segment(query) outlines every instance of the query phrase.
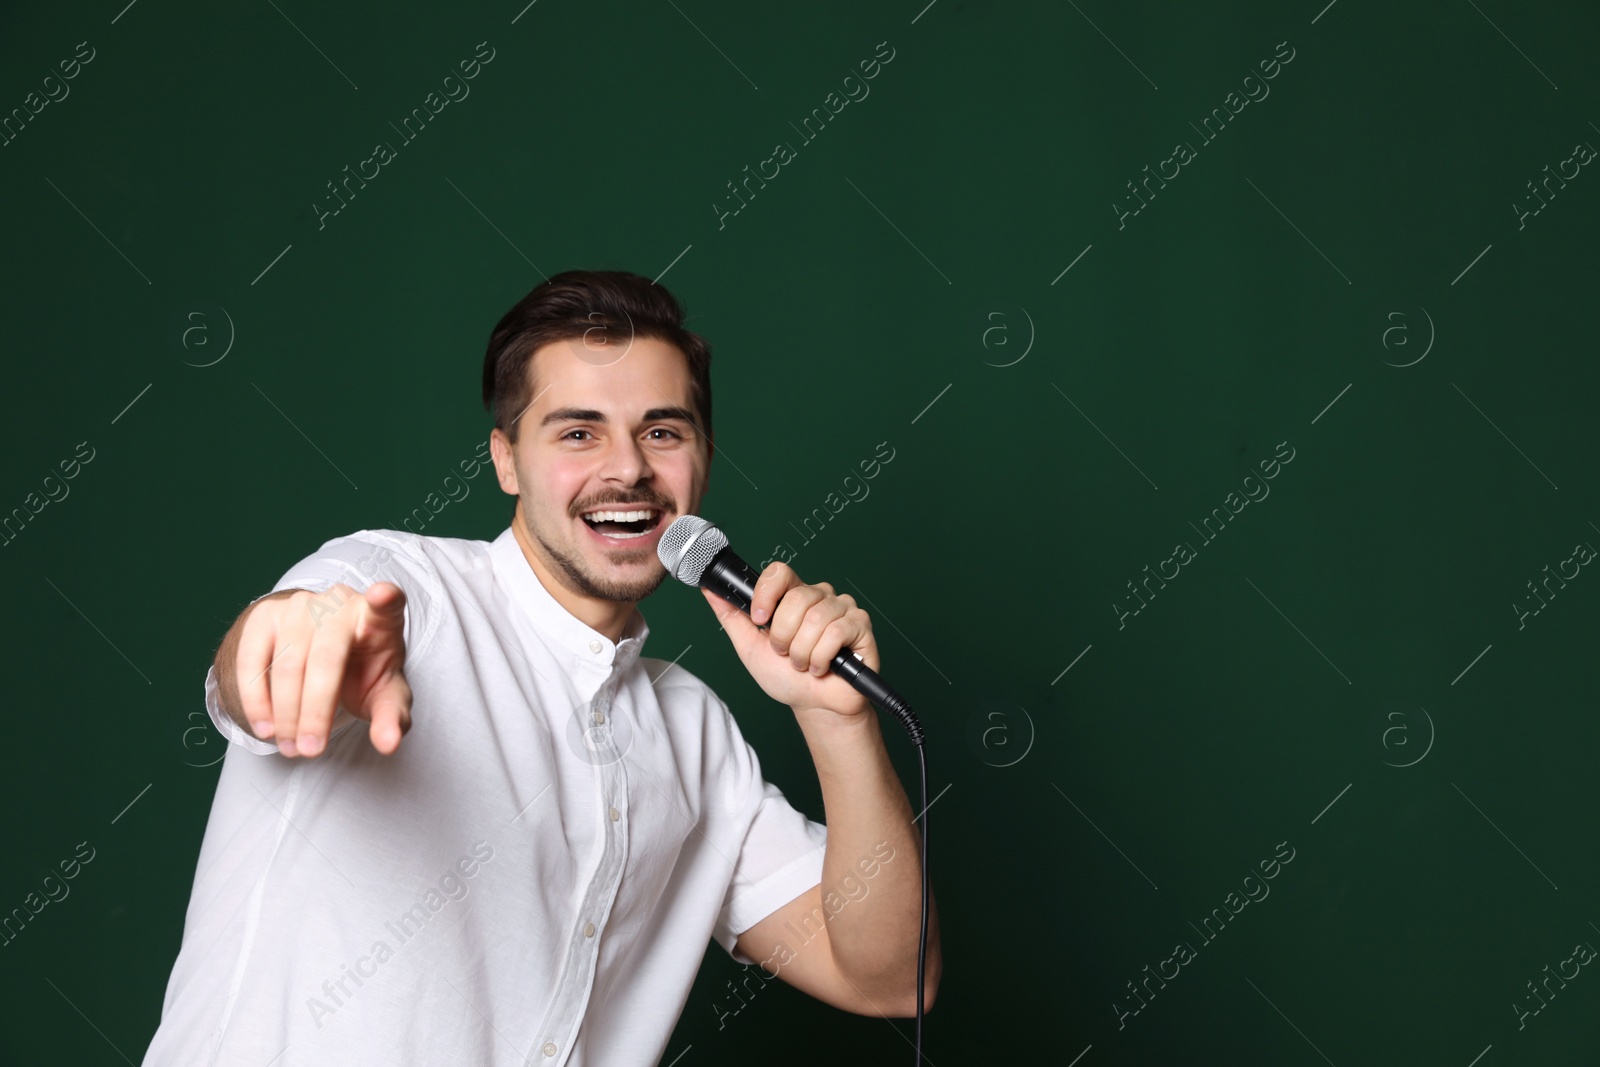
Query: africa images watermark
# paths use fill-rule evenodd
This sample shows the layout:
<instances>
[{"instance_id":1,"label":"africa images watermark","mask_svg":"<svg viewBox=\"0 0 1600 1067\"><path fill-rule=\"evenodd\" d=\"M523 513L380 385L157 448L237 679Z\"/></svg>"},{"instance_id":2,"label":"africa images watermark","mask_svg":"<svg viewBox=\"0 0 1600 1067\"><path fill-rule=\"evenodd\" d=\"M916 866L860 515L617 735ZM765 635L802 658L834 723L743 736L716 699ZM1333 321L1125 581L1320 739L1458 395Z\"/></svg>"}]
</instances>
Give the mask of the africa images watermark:
<instances>
[{"instance_id":1,"label":"africa images watermark","mask_svg":"<svg viewBox=\"0 0 1600 1067\"><path fill-rule=\"evenodd\" d=\"M473 58L463 59L458 62L459 76L453 71L442 79L443 97L437 89L429 91L420 106L414 107L398 127L390 124L400 136L400 147L408 145L452 102L463 102L470 94L471 88L467 83L481 72L481 67L491 62L498 53L484 41L477 45ZM370 156L360 161L354 173L348 164L341 168L345 176L337 187L332 179L325 183L336 206L326 207L320 202L314 202L312 206L319 222L319 231L326 228L326 220L342 212L355 198L357 190L349 184L354 181L359 189L365 189L367 182L377 179L383 168L399 157L396 147L387 140L374 145ZM370 174L365 168L368 163L373 165ZM341 185L345 195L340 194Z\"/></svg>"},{"instance_id":2,"label":"africa images watermark","mask_svg":"<svg viewBox=\"0 0 1600 1067\"><path fill-rule=\"evenodd\" d=\"M1203 128L1190 125L1201 137L1201 148L1214 141L1232 119L1236 118L1250 103L1264 101L1272 91L1265 83L1274 78L1295 58L1296 52L1292 47L1284 54L1288 41L1276 45L1275 58L1259 60L1260 77L1253 72L1244 77L1242 85L1245 95L1241 97L1238 90L1231 90L1224 99L1222 106L1213 108L1211 114L1201 120ZM1193 145L1186 141L1174 145L1172 155L1158 163L1156 173L1151 174L1149 164L1142 167L1146 174L1141 183L1150 201L1154 201L1157 190L1150 187L1152 179L1164 190L1168 181L1176 180L1182 173L1182 169L1199 156ZM1126 218L1139 215L1149 205L1132 179L1126 183L1133 196L1124 198L1139 205L1130 209L1115 202L1111 203L1119 221L1119 231L1126 228ZM1163 167L1171 162L1175 166L1169 175ZM1252 80L1256 82L1255 90L1250 87Z\"/></svg>"},{"instance_id":3,"label":"africa images watermark","mask_svg":"<svg viewBox=\"0 0 1600 1067\"><path fill-rule=\"evenodd\" d=\"M78 475L82 468L95 458L96 451L86 440L77 444L73 457L58 461L59 479L54 472L43 476L41 483L44 495L30 490L24 498L21 506L15 507L0 520L0 547L7 547L49 503L65 501L71 490L66 483Z\"/></svg>"},{"instance_id":4,"label":"africa images watermark","mask_svg":"<svg viewBox=\"0 0 1600 1067\"><path fill-rule=\"evenodd\" d=\"M393 959L398 949L420 936L431 921L447 904L465 899L471 891L469 883L494 856L494 849L485 840L473 842L470 855L461 857L438 880L438 889L430 887L422 897L395 920L384 923L384 928L396 939L396 945L381 937L374 942L367 954L356 958L353 966L341 963L339 976L324 981L321 988L322 998L314 995L307 998L306 1005L317 1028L322 1028L325 1018L334 1015L349 1003L368 980L376 977L381 966ZM356 987L353 992L349 986L352 981Z\"/></svg>"},{"instance_id":5,"label":"africa images watermark","mask_svg":"<svg viewBox=\"0 0 1600 1067\"><path fill-rule=\"evenodd\" d=\"M988 698L979 703L968 717L967 736L970 749L984 764L998 769L1014 766L1027 756L1034 744L1035 730L1031 717L1025 708L1015 702L999 698Z\"/></svg>"},{"instance_id":6,"label":"africa images watermark","mask_svg":"<svg viewBox=\"0 0 1600 1067\"><path fill-rule=\"evenodd\" d=\"M1552 988L1550 984L1553 979L1560 989L1566 989L1566 982L1578 978L1583 967L1596 958L1596 951L1590 943L1575 944L1571 955L1558 963L1555 973L1551 973L1550 964L1545 964L1542 969L1544 976L1539 982L1545 993L1541 995L1533 979L1526 982L1529 991L1533 994L1529 1001L1529 1007L1515 1001L1511 1005L1519 1021L1519 1031L1526 1027L1526 1020L1541 1013L1557 995L1558 989ZM1565 965L1572 965L1571 974L1565 970Z\"/></svg>"},{"instance_id":7,"label":"africa images watermark","mask_svg":"<svg viewBox=\"0 0 1600 1067\"><path fill-rule=\"evenodd\" d=\"M75 857L59 861L60 877L53 872L42 880L43 897L31 890L24 899L23 906L13 908L10 914L0 918L0 947L7 947L51 903L64 901L71 891L66 883L76 877L83 867L95 858L96 853L86 840L76 845Z\"/></svg>"},{"instance_id":8,"label":"africa images watermark","mask_svg":"<svg viewBox=\"0 0 1600 1067\"><path fill-rule=\"evenodd\" d=\"M857 64L861 74L859 78L853 73L845 76L842 83L845 96L841 97L837 91L829 91L821 106L815 107L801 122L804 129L790 125L802 136L801 145L805 146L815 139L833 118L837 117L850 103L865 101L871 90L862 79L871 80L895 57L896 52L884 41L877 44L873 59L863 59ZM774 145L772 155L758 163L756 173L752 174L748 163L742 168L746 174L741 183L750 201L756 197L756 191L749 186L753 179L764 190L767 181L776 179L782 172L782 168L796 159L798 154L791 144L786 141ZM725 228L727 218L739 215L749 204L730 179L726 184L739 206L731 209L714 202L712 206L719 219L719 231ZM772 173L766 173L764 165L774 163ZM817 129L811 129L814 121Z\"/></svg>"},{"instance_id":9,"label":"africa images watermark","mask_svg":"<svg viewBox=\"0 0 1600 1067\"><path fill-rule=\"evenodd\" d=\"M1214 907L1209 915L1201 920L1201 928L1192 926L1201 937L1203 947L1216 939L1231 921L1251 903L1264 901L1272 891L1267 882L1276 877L1297 854L1291 846L1285 856L1286 840L1275 845L1274 858L1259 860L1260 876L1253 872L1242 880L1243 896L1235 889L1226 895L1222 906ZM1119 1021L1119 1030L1126 1029L1126 1018L1140 1014L1148 1005L1146 998L1153 1001L1159 990L1181 975L1183 967L1197 958L1198 950L1188 941L1175 944L1172 954L1158 963L1154 973L1148 964L1143 967L1143 979L1127 981L1126 986L1134 1000L1126 1001L1129 1009L1124 1009L1114 1000L1111 1006ZM1174 963L1174 970L1169 973L1165 970L1166 963Z\"/></svg>"},{"instance_id":10,"label":"africa images watermark","mask_svg":"<svg viewBox=\"0 0 1600 1067\"><path fill-rule=\"evenodd\" d=\"M1513 601L1513 609L1517 616L1520 630L1525 629L1527 618L1540 614L1554 600L1559 589L1566 589L1568 580L1576 579L1581 573L1581 568L1596 558L1596 551L1590 542L1576 543L1571 555L1558 563L1556 572L1552 573L1548 563L1543 566L1544 575L1537 586L1532 578L1525 585L1534 596L1528 607ZM1558 583L1558 589L1551 588L1551 581ZM1570 574L1566 569L1567 565L1573 566ZM1546 595L1541 595L1539 591L1541 585Z\"/></svg>"},{"instance_id":11,"label":"africa images watermark","mask_svg":"<svg viewBox=\"0 0 1600 1067\"><path fill-rule=\"evenodd\" d=\"M876 446L873 457L858 461L859 479L854 471L843 477L840 486L843 492L830 491L825 497L821 506L813 508L809 515L802 519L800 526L790 525L802 539L802 546L810 544L828 523L834 519L852 502L865 501L871 490L867 483L879 475L883 466L895 459L896 451L886 440ZM789 541L778 543L757 569L762 570L774 560L788 564L797 557L798 551Z\"/></svg>"},{"instance_id":12,"label":"africa images watermark","mask_svg":"<svg viewBox=\"0 0 1600 1067\"><path fill-rule=\"evenodd\" d=\"M43 95L37 90L28 91L21 107L15 107L0 120L0 147L8 147L27 127L29 123L35 121L50 104L63 102L70 95L71 89L67 83L78 75L85 66L94 60L98 52L86 41L77 43L73 58L58 60L59 76L54 72L44 75L41 84Z\"/></svg>"},{"instance_id":13,"label":"africa images watermark","mask_svg":"<svg viewBox=\"0 0 1600 1067\"><path fill-rule=\"evenodd\" d=\"M1513 209L1517 216L1520 230L1525 229L1527 217L1536 217L1555 199L1557 191L1550 186L1552 180L1558 183L1560 189L1565 189L1568 180L1576 179L1581 173L1581 168L1596 158L1596 152L1593 146L1586 142L1574 144L1572 155L1558 163L1556 172L1552 173L1548 163L1543 166L1544 176L1537 187L1531 178L1525 184L1532 195L1528 199L1528 206L1513 202ZM1567 173L1564 165L1572 165L1571 173ZM1541 186L1545 194L1539 192Z\"/></svg>"},{"instance_id":14,"label":"africa images watermark","mask_svg":"<svg viewBox=\"0 0 1600 1067\"><path fill-rule=\"evenodd\" d=\"M1202 538L1202 547L1214 540L1234 517L1243 512L1250 503L1265 501L1271 490L1266 483L1281 473L1281 467L1291 462L1296 454L1292 447L1284 454L1288 441L1276 444L1275 459L1259 460L1260 480L1253 474L1244 477L1242 487L1245 495L1241 497L1238 491L1229 491L1221 507L1213 508L1211 515L1203 519L1200 528L1190 524ZM1164 590L1168 580L1176 579L1182 572L1181 568L1198 557L1198 553L1190 543L1184 542L1174 546L1173 554L1159 563L1154 573L1147 563L1143 569L1146 575L1140 582L1151 601L1158 591L1149 585L1153 580ZM1130 579L1126 584L1133 596L1134 606L1113 602L1112 606L1119 619L1119 631L1126 628L1126 620L1141 613L1150 604ZM1174 562L1174 570L1169 574L1164 569L1165 563ZM1255 489L1249 484L1257 481ZM1217 528L1212 530L1213 521Z\"/></svg>"},{"instance_id":15,"label":"africa images watermark","mask_svg":"<svg viewBox=\"0 0 1600 1067\"><path fill-rule=\"evenodd\" d=\"M471 489L467 483L476 478L484 469L492 469L488 438L484 438L479 444L474 456L458 461L459 477L453 471L443 477L441 484L444 495L430 491L420 505L414 508L401 521L401 525L409 532L418 534L451 503L464 501L470 494ZM411 524L414 520L419 524L415 529Z\"/></svg>"},{"instance_id":16,"label":"africa images watermark","mask_svg":"<svg viewBox=\"0 0 1600 1067\"><path fill-rule=\"evenodd\" d=\"M757 983L756 990L763 989L769 980L777 977L781 968L797 958L798 951L823 933L827 920L839 914L851 903L864 899L870 891L869 881L895 858L896 850L884 840L874 846L872 855L858 860L853 872L841 878L838 890L826 889L822 896L822 905L801 920L799 929L789 922L784 925L794 936L796 948L792 950L785 941L775 943L772 955L752 971L752 965L744 965L744 976L741 983L746 993L754 996L749 984L753 978ZM712 1005L719 1021L719 1030L724 1028L726 1017L736 1015L748 1005L729 979L726 985L736 1006L724 1007L720 999ZM860 871L859 879L854 872Z\"/></svg>"}]
</instances>

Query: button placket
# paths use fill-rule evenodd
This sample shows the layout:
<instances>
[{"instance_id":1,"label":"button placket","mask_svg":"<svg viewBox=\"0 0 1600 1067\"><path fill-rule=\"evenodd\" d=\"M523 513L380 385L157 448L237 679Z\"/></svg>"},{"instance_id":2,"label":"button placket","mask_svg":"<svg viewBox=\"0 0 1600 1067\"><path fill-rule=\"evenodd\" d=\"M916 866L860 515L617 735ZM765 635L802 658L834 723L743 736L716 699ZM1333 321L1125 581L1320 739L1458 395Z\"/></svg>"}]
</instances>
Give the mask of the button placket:
<instances>
[{"instance_id":1,"label":"button placket","mask_svg":"<svg viewBox=\"0 0 1600 1067\"><path fill-rule=\"evenodd\" d=\"M578 909L577 919L592 915L593 919L574 924L557 984L558 991L539 1029L549 1038L544 1046L546 1057L554 1056L555 1038L564 1035L568 1053L590 996L597 970L599 941L596 935L614 902L624 872L629 840L627 829L615 805L610 807L611 825L602 820L597 824L599 855ZM597 725L589 729L598 754L604 757L594 764L598 797L604 805L610 798L627 796L627 775L610 727ZM610 709L620 673L614 666L592 697L593 719L603 722L603 709Z\"/></svg>"}]
</instances>

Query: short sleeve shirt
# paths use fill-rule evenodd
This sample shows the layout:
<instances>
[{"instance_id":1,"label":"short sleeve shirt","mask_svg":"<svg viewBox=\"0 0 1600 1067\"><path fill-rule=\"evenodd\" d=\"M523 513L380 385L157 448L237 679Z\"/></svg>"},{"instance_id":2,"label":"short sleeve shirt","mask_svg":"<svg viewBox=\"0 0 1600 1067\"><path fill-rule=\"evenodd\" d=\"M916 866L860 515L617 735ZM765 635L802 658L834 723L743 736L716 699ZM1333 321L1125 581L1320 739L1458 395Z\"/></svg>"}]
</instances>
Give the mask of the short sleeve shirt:
<instances>
[{"instance_id":1,"label":"short sleeve shirt","mask_svg":"<svg viewBox=\"0 0 1600 1067\"><path fill-rule=\"evenodd\" d=\"M339 707L325 752L314 758L286 758L233 723L218 706L214 674L206 676L207 711L229 741L199 858L182 939L145 1067L209 1064L473 1067L496 1066L641 1067L660 1061L710 939L743 964L736 936L820 882L827 827L804 816L769 782L724 702L684 667L639 655L649 629L639 615L616 643L566 612L540 583L509 527L492 542L367 529L329 542L285 573L273 590L394 582L405 591L406 677L413 690L412 725L394 755L381 755L370 743L365 722Z\"/></svg>"}]
</instances>

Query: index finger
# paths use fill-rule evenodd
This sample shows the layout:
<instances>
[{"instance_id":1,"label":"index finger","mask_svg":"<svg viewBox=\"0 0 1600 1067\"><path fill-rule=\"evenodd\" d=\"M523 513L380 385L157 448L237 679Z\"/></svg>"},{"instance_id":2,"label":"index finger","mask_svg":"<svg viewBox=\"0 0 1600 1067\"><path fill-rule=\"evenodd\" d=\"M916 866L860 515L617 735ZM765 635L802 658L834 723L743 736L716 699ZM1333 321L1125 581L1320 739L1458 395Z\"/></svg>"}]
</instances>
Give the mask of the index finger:
<instances>
[{"instance_id":1,"label":"index finger","mask_svg":"<svg viewBox=\"0 0 1600 1067\"><path fill-rule=\"evenodd\" d=\"M398 673L381 683L368 698L368 708L370 716L369 739L377 751L385 755L391 755L396 751L404 734L409 730L411 723L410 709L413 695L409 685L402 674Z\"/></svg>"}]
</instances>

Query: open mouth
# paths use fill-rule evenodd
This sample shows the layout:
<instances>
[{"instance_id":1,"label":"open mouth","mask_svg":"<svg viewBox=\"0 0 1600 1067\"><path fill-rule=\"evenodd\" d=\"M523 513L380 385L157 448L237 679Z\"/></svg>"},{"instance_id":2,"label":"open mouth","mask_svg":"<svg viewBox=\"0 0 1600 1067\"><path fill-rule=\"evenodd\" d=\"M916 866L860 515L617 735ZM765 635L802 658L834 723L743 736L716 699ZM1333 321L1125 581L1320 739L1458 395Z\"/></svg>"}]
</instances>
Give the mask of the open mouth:
<instances>
[{"instance_id":1,"label":"open mouth","mask_svg":"<svg viewBox=\"0 0 1600 1067\"><path fill-rule=\"evenodd\" d=\"M599 535L614 541L627 541L644 537L656 531L660 525L664 513L661 509L650 507L621 508L614 506L593 509L581 515L582 520Z\"/></svg>"}]
</instances>

